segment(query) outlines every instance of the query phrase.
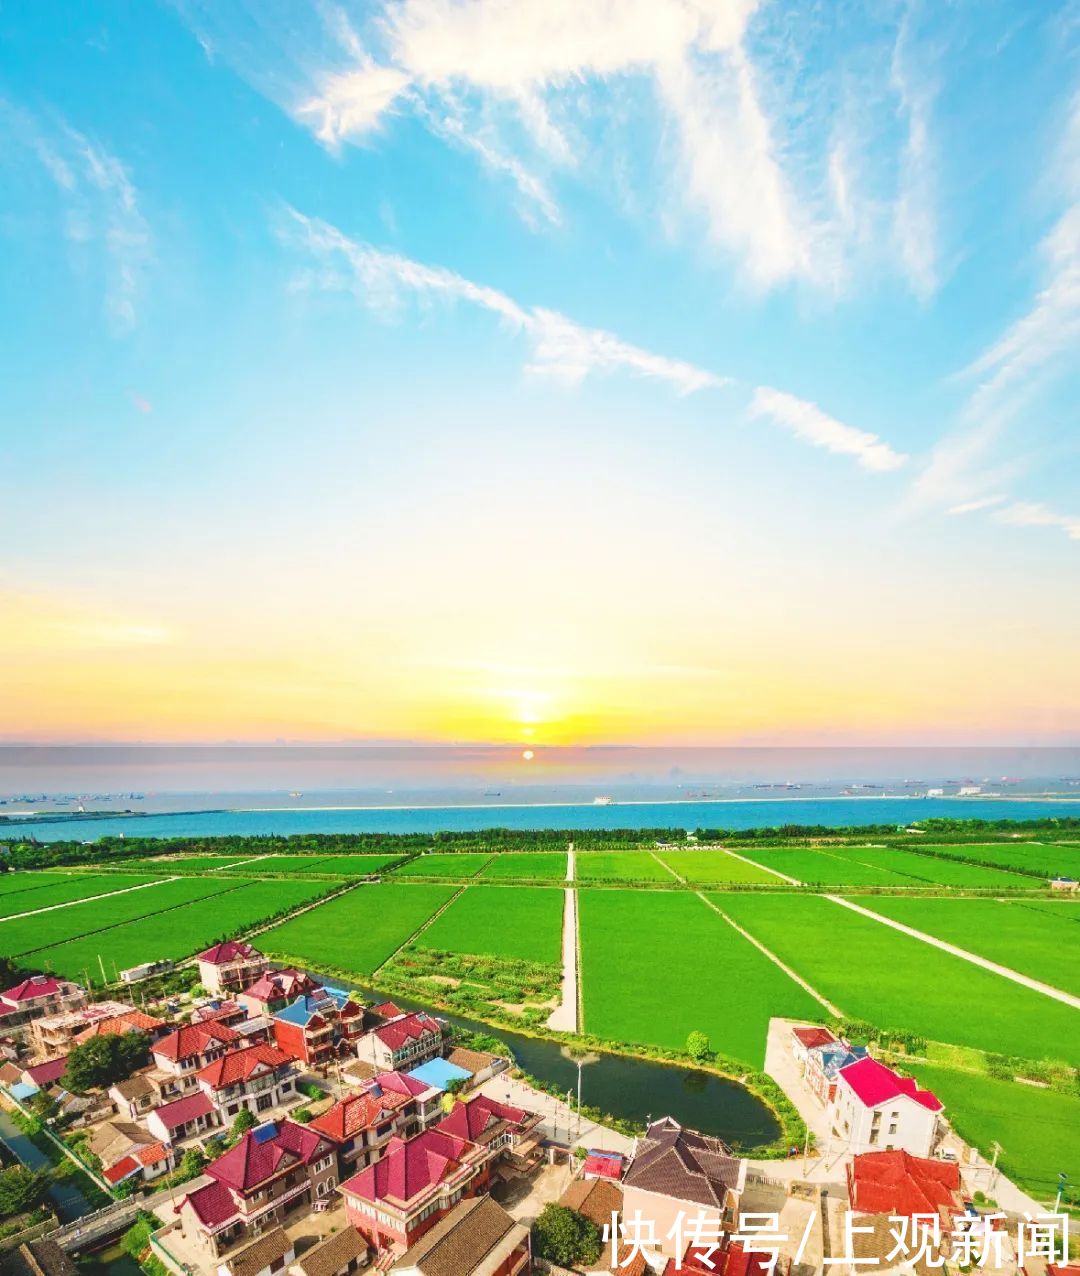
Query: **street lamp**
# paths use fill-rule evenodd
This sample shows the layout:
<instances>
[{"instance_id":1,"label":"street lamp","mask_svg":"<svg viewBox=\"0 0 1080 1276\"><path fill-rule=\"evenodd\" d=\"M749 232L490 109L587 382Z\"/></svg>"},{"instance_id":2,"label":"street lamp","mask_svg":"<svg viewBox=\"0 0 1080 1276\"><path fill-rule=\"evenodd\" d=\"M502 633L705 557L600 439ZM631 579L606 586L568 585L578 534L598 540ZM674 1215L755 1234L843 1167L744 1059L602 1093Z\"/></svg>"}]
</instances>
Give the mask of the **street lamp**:
<instances>
[{"instance_id":1,"label":"street lamp","mask_svg":"<svg viewBox=\"0 0 1080 1276\"><path fill-rule=\"evenodd\" d=\"M1060 1209L1062 1197L1069 1177L1067 1173L1063 1172L1058 1172L1058 1188L1054 1212L1058 1213Z\"/></svg>"},{"instance_id":2,"label":"street lamp","mask_svg":"<svg viewBox=\"0 0 1080 1276\"><path fill-rule=\"evenodd\" d=\"M575 1065L577 1069L577 1132L580 1133L581 1117L580 1118L582 1095L582 1071L584 1067L599 1061L600 1055L593 1053L588 1053L577 1055L568 1047L563 1046L560 1051L561 1055Z\"/></svg>"}]
</instances>

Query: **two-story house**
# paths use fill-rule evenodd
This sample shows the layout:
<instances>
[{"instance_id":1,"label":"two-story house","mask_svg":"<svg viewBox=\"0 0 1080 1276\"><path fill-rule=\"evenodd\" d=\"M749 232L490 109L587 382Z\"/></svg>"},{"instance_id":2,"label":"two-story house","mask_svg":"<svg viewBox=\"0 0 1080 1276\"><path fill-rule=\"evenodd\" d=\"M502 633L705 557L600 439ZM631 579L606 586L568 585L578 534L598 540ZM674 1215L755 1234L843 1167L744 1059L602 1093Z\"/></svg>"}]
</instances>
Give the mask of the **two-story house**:
<instances>
[{"instance_id":1,"label":"two-story house","mask_svg":"<svg viewBox=\"0 0 1080 1276\"><path fill-rule=\"evenodd\" d=\"M324 986L300 997L273 1013L273 1035L278 1047L305 1064L317 1066L329 1062L345 1049L354 1054L356 1044L363 1035L363 1006L343 990Z\"/></svg>"},{"instance_id":2,"label":"two-story house","mask_svg":"<svg viewBox=\"0 0 1080 1276\"><path fill-rule=\"evenodd\" d=\"M407 1138L415 1124L415 1102L412 1097L383 1089L376 1085L365 1091L348 1095L310 1123L310 1128L317 1130L333 1142L337 1150L340 1176L344 1179L357 1172L379 1158L392 1137Z\"/></svg>"},{"instance_id":3,"label":"two-story house","mask_svg":"<svg viewBox=\"0 0 1080 1276\"><path fill-rule=\"evenodd\" d=\"M270 965L270 961L246 941L229 940L212 946L197 955L200 984L211 993L237 993L256 980Z\"/></svg>"},{"instance_id":4,"label":"two-story house","mask_svg":"<svg viewBox=\"0 0 1080 1276\"><path fill-rule=\"evenodd\" d=\"M236 999L252 1017L270 1016L299 997L315 993L319 986L311 977L294 968L275 969L268 966L257 979L244 987L238 994Z\"/></svg>"},{"instance_id":5,"label":"two-story house","mask_svg":"<svg viewBox=\"0 0 1080 1276\"><path fill-rule=\"evenodd\" d=\"M535 1160L538 1154L539 1144L536 1132L541 1123L541 1117L524 1109L504 1103L483 1094L477 1094L472 1098L458 1102L446 1116L434 1127L438 1130L471 1142L484 1149L492 1162L503 1157L512 1158L521 1168Z\"/></svg>"},{"instance_id":6,"label":"two-story house","mask_svg":"<svg viewBox=\"0 0 1080 1276\"><path fill-rule=\"evenodd\" d=\"M341 1185L348 1221L377 1249L402 1254L461 1201L486 1190L489 1182L487 1153L477 1145L430 1128L408 1141L392 1137L382 1157Z\"/></svg>"},{"instance_id":7,"label":"two-story house","mask_svg":"<svg viewBox=\"0 0 1080 1276\"><path fill-rule=\"evenodd\" d=\"M868 1057L841 1068L838 1074L835 1093L827 1113L830 1131L833 1137L843 1140L853 1154L877 1150L901 1149L917 1157L929 1157L944 1130L944 1123L940 1116L944 1106L931 1091L920 1089L913 1079L904 1077L878 1061Z\"/></svg>"},{"instance_id":8,"label":"two-story house","mask_svg":"<svg viewBox=\"0 0 1080 1276\"><path fill-rule=\"evenodd\" d=\"M287 1120L265 1124L245 1133L240 1141L204 1170L210 1182L185 1195L176 1207L186 1231L193 1233L202 1248L211 1259L219 1259L231 1246L245 1242L281 1223L291 1211L309 1207L317 1200L329 1197L337 1182L334 1146L316 1131Z\"/></svg>"},{"instance_id":9,"label":"two-story house","mask_svg":"<svg viewBox=\"0 0 1080 1276\"><path fill-rule=\"evenodd\" d=\"M37 1017L30 1026L30 1039L37 1053L50 1056L68 1051L78 1038L96 1024L128 1015L141 1014L125 1002L105 1001L84 1006L70 1007Z\"/></svg>"},{"instance_id":10,"label":"two-story house","mask_svg":"<svg viewBox=\"0 0 1080 1276\"><path fill-rule=\"evenodd\" d=\"M841 1040L812 1046L806 1050L803 1075L807 1086L821 1105L827 1108L832 1102L836 1092L837 1078L841 1069L868 1056L866 1047L849 1045Z\"/></svg>"},{"instance_id":11,"label":"two-story house","mask_svg":"<svg viewBox=\"0 0 1080 1276\"><path fill-rule=\"evenodd\" d=\"M4 1035L19 1038L25 1036L28 1026L41 1017L78 1009L86 1005L86 993L78 984L39 973L0 993L0 1030Z\"/></svg>"},{"instance_id":12,"label":"two-story house","mask_svg":"<svg viewBox=\"0 0 1080 1276\"><path fill-rule=\"evenodd\" d=\"M357 1046L357 1057L382 1070L407 1070L441 1055L444 1040L443 1023L423 1011L411 1013L403 1013L373 1028L359 1039Z\"/></svg>"},{"instance_id":13,"label":"two-story house","mask_svg":"<svg viewBox=\"0 0 1080 1276\"><path fill-rule=\"evenodd\" d=\"M516 1220L489 1196L462 1201L395 1262L390 1276L515 1276L531 1268L530 1228Z\"/></svg>"},{"instance_id":14,"label":"two-story house","mask_svg":"<svg viewBox=\"0 0 1080 1276\"><path fill-rule=\"evenodd\" d=\"M412 1101L412 1107L407 1110L407 1125L404 1137L409 1137L437 1123L445 1113L442 1107L443 1090L412 1075L397 1071L379 1072L373 1080L364 1083L366 1088L375 1087L385 1093L395 1093L406 1097Z\"/></svg>"},{"instance_id":15,"label":"two-story house","mask_svg":"<svg viewBox=\"0 0 1080 1276\"><path fill-rule=\"evenodd\" d=\"M223 1123L229 1123L243 1107L256 1116L281 1106L295 1098L295 1066L293 1060L283 1052L268 1044L259 1044L229 1052L215 1059L199 1071L196 1079L200 1090L210 1098Z\"/></svg>"},{"instance_id":16,"label":"two-story house","mask_svg":"<svg viewBox=\"0 0 1080 1276\"><path fill-rule=\"evenodd\" d=\"M243 1043L235 1029L223 1024L211 1021L198 1024L184 1025L154 1044L151 1051L155 1069L174 1079L181 1093L189 1092L197 1086L196 1077L199 1071L229 1051L235 1049Z\"/></svg>"}]
</instances>

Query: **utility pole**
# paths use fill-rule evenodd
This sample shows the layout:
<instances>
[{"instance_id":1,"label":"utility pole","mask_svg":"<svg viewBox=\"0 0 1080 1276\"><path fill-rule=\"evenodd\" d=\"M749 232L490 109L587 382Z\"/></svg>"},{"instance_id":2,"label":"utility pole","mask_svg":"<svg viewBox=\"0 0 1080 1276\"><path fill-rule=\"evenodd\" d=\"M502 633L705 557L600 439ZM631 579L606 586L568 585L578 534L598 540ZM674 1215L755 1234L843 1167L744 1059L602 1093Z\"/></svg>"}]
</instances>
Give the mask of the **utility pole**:
<instances>
[{"instance_id":1,"label":"utility pole","mask_svg":"<svg viewBox=\"0 0 1080 1276\"><path fill-rule=\"evenodd\" d=\"M1054 1214L1059 1213L1063 1194L1068 1178L1068 1174L1064 1172L1058 1172L1058 1189L1055 1203Z\"/></svg>"},{"instance_id":2,"label":"utility pole","mask_svg":"<svg viewBox=\"0 0 1080 1276\"><path fill-rule=\"evenodd\" d=\"M997 1163L1000 1153L1004 1150L1000 1144L995 1140L992 1144L993 1153L988 1184L990 1191L995 1187L997 1179Z\"/></svg>"},{"instance_id":3,"label":"utility pole","mask_svg":"<svg viewBox=\"0 0 1080 1276\"><path fill-rule=\"evenodd\" d=\"M99 961L102 977L103 986L105 986L109 983L102 955L99 951Z\"/></svg>"}]
</instances>

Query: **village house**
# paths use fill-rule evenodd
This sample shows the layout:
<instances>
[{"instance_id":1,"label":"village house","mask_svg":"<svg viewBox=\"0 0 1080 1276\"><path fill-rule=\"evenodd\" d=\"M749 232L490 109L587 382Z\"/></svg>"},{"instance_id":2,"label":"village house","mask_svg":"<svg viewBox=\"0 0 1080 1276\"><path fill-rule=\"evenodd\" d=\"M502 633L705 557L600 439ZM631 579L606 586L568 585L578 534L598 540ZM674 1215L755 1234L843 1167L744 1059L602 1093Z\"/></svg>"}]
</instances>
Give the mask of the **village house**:
<instances>
[{"instance_id":1,"label":"village house","mask_svg":"<svg viewBox=\"0 0 1080 1276\"><path fill-rule=\"evenodd\" d=\"M158 1138L138 1124L120 1121L105 1121L93 1128L89 1142L90 1150L101 1160L102 1176L112 1188L130 1179L150 1182L174 1167L170 1149Z\"/></svg>"},{"instance_id":2,"label":"village house","mask_svg":"<svg viewBox=\"0 0 1080 1276\"><path fill-rule=\"evenodd\" d=\"M809 1089L821 1105L827 1108L835 1096L836 1082L840 1069L869 1056L865 1047L852 1047L840 1041L833 1043L814 1047L807 1050L805 1060L804 1079Z\"/></svg>"},{"instance_id":3,"label":"village house","mask_svg":"<svg viewBox=\"0 0 1080 1276\"><path fill-rule=\"evenodd\" d=\"M211 1097L202 1089L154 1109L146 1115L145 1124L149 1132L165 1142L174 1146L221 1124L220 1114Z\"/></svg>"},{"instance_id":4,"label":"village house","mask_svg":"<svg viewBox=\"0 0 1080 1276\"><path fill-rule=\"evenodd\" d=\"M613 1217L621 1222L623 1207L623 1192L620 1184L606 1177L589 1179L577 1177L570 1184L559 1199L559 1204L576 1212L590 1221L604 1234L604 1229L608 1228L608 1238L595 1261L582 1267L582 1272L600 1274L618 1271L624 1276L643 1276L647 1269L646 1260L640 1250L632 1255L614 1254L610 1231Z\"/></svg>"},{"instance_id":5,"label":"village house","mask_svg":"<svg viewBox=\"0 0 1080 1276\"><path fill-rule=\"evenodd\" d=\"M902 1149L917 1157L929 1157L945 1128L940 1116L944 1106L931 1091L919 1089L914 1079L903 1077L877 1060L866 1058L840 1068L834 1096L828 1112L829 1127L833 1137L843 1139L852 1153L857 1154L868 1151Z\"/></svg>"},{"instance_id":6,"label":"village house","mask_svg":"<svg viewBox=\"0 0 1080 1276\"><path fill-rule=\"evenodd\" d=\"M269 1276L273 1273L281 1272L286 1266L294 1261L296 1256L294 1242L281 1226L275 1226L238 1250L231 1253L218 1265L217 1276Z\"/></svg>"},{"instance_id":7,"label":"village house","mask_svg":"<svg viewBox=\"0 0 1080 1276\"><path fill-rule=\"evenodd\" d=\"M146 1034L152 1042L160 1039L172 1030L173 1025L166 1021L146 1014L142 1011L132 1008L99 1020L76 1034L72 1044L82 1044L98 1036L111 1035L121 1035L131 1032L140 1032Z\"/></svg>"},{"instance_id":8,"label":"village house","mask_svg":"<svg viewBox=\"0 0 1080 1276\"><path fill-rule=\"evenodd\" d=\"M256 980L243 988L238 994L236 1000L252 1016L270 1016L299 997L315 993L319 986L311 977L293 968L276 969L268 967Z\"/></svg>"},{"instance_id":9,"label":"village house","mask_svg":"<svg viewBox=\"0 0 1080 1276\"><path fill-rule=\"evenodd\" d=\"M365 1082L366 1086L377 1086L381 1091L400 1094L412 1100L413 1106L407 1110L409 1123L406 1128L405 1138L422 1131L438 1122L444 1114L442 1103L443 1090L411 1074L398 1071L378 1072L372 1081Z\"/></svg>"},{"instance_id":10,"label":"village house","mask_svg":"<svg viewBox=\"0 0 1080 1276\"><path fill-rule=\"evenodd\" d=\"M376 1249L404 1252L460 1201L486 1189L488 1182L486 1151L473 1144L431 1128L407 1141L392 1137L382 1157L341 1185L348 1221L362 1233Z\"/></svg>"},{"instance_id":11,"label":"village house","mask_svg":"<svg viewBox=\"0 0 1080 1276\"><path fill-rule=\"evenodd\" d=\"M397 1070L410 1069L442 1054L444 1036L442 1022L422 1011L402 1014L373 1028L359 1039L357 1050L357 1057L382 1070Z\"/></svg>"},{"instance_id":12,"label":"village house","mask_svg":"<svg viewBox=\"0 0 1080 1276\"><path fill-rule=\"evenodd\" d=\"M536 1134L542 1117L524 1109L506 1104L481 1093L457 1103L435 1128L485 1149L489 1160L509 1159L514 1168L523 1171L533 1168L540 1156L540 1140Z\"/></svg>"},{"instance_id":13,"label":"village house","mask_svg":"<svg viewBox=\"0 0 1080 1276\"><path fill-rule=\"evenodd\" d=\"M368 1264L371 1248L355 1228L346 1226L305 1251L289 1268L290 1276L345 1276Z\"/></svg>"},{"instance_id":14,"label":"village house","mask_svg":"<svg viewBox=\"0 0 1080 1276\"><path fill-rule=\"evenodd\" d=\"M379 1157L393 1136L406 1137L415 1129L415 1101L411 1096L384 1090L376 1084L365 1091L348 1095L310 1123L310 1128L315 1129L333 1142L337 1150L340 1175L345 1178L364 1168Z\"/></svg>"},{"instance_id":15,"label":"village house","mask_svg":"<svg viewBox=\"0 0 1080 1276\"><path fill-rule=\"evenodd\" d=\"M731 1224L738 1214L740 1198L745 1186L746 1162L733 1157L729 1148L720 1140L685 1129L670 1116L650 1123L643 1138L638 1140L634 1154L623 1180L624 1212L632 1217L637 1209L642 1216L654 1220L659 1251L669 1257L682 1257L674 1250L673 1227L679 1214L700 1214L718 1225Z\"/></svg>"},{"instance_id":16,"label":"village house","mask_svg":"<svg viewBox=\"0 0 1080 1276\"><path fill-rule=\"evenodd\" d=\"M281 1222L289 1211L309 1206L332 1193L337 1180L333 1145L317 1132L285 1119L248 1130L237 1143L204 1170L210 1182L185 1195L176 1207L187 1232L193 1233L200 1248L212 1258L218 1258L232 1245Z\"/></svg>"},{"instance_id":17,"label":"village house","mask_svg":"<svg viewBox=\"0 0 1080 1276\"><path fill-rule=\"evenodd\" d=\"M223 1024L211 1021L205 1023L184 1025L154 1044L151 1051L155 1067L168 1076L175 1079L181 1092L191 1091L196 1085L196 1073L229 1051L242 1045L242 1039L234 1029Z\"/></svg>"},{"instance_id":18,"label":"village house","mask_svg":"<svg viewBox=\"0 0 1080 1276\"><path fill-rule=\"evenodd\" d=\"M831 1030L818 1026L794 1026L791 1033L791 1048L794 1061L801 1069L805 1069L809 1051L838 1043L838 1039Z\"/></svg>"},{"instance_id":19,"label":"village house","mask_svg":"<svg viewBox=\"0 0 1080 1276\"><path fill-rule=\"evenodd\" d=\"M20 1079L22 1084L33 1089L45 1090L58 1083L66 1070L67 1054L28 1065L22 1069Z\"/></svg>"},{"instance_id":20,"label":"village house","mask_svg":"<svg viewBox=\"0 0 1080 1276\"><path fill-rule=\"evenodd\" d=\"M211 1100L223 1124L227 1124L244 1108L256 1115L284 1105L295 1098L295 1068L292 1058L271 1045L260 1044L232 1051L216 1058L199 1071L196 1078L199 1089Z\"/></svg>"},{"instance_id":21,"label":"village house","mask_svg":"<svg viewBox=\"0 0 1080 1276\"><path fill-rule=\"evenodd\" d=\"M344 991L336 988L323 987L300 996L274 1013L272 1018L273 1036L278 1047L295 1059L310 1066L316 1066L330 1062L344 1049L354 1053L356 1044L363 1035L363 1006Z\"/></svg>"},{"instance_id":22,"label":"village house","mask_svg":"<svg viewBox=\"0 0 1080 1276\"><path fill-rule=\"evenodd\" d=\"M213 946L198 954L197 959L200 983L211 993L236 993L255 981L270 964L268 960L250 944L243 941L229 940Z\"/></svg>"},{"instance_id":23,"label":"village house","mask_svg":"<svg viewBox=\"0 0 1080 1276\"><path fill-rule=\"evenodd\" d=\"M529 1228L523 1223L518 1222L490 1197L477 1197L462 1201L403 1254L390 1269L394 1276L513 1276L531 1267L531 1245Z\"/></svg>"},{"instance_id":24,"label":"village house","mask_svg":"<svg viewBox=\"0 0 1080 1276\"><path fill-rule=\"evenodd\" d=\"M146 1072L139 1072L109 1087L107 1092L119 1115L128 1120L137 1120L158 1106L160 1102L159 1091Z\"/></svg>"},{"instance_id":25,"label":"village house","mask_svg":"<svg viewBox=\"0 0 1080 1276\"><path fill-rule=\"evenodd\" d=\"M195 1006L192 1012L190 1022L196 1024L211 1022L223 1023L228 1026L236 1028L247 1020L248 1013L245 1007L235 1000L224 1000L215 999Z\"/></svg>"},{"instance_id":26,"label":"village house","mask_svg":"<svg viewBox=\"0 0 1080 1276\"><path fill-rule=\"evenodd\" d=\"M872 1264L875 1270L913 1269L921 1276L942 1268L939 1260L950 1258L953 1230L983 1225L981 1220L966 1209L958 1165L954 1163L914 1156L902 1150L863 1153L852 1158L846 1170L851 1216L851 1254L862 1271ZM914 1261L887 1260L896 1249L897 1235L904 1235L899 1219L931 1220L941 1243ZM1013 1248L1004 1235L999 1242L1005 1266ZM908 1234L913 1239L911 1259L915 1260L914 1234L909 1226Z\"/></svg>"},{"instance_id":27,"label":"village house","mask_svg":"<svg viewBox=\"0 0 1080 1276\"><path fill-rule=\"evenodd\" d=\"M96 1024L129 1015L141 1014L128 1004L114 1001L105 1001L97 1003L66 1009L37 1018L31 1025L30 1032L32 1045L38 1053L48 1056L68 1051L78 1037Z\"/></svg>"},{"instance_id":28,"label":"village house","mask_svg":"<svg viewBox=\"0 0 1080 1276\"><path fill-rule=\"evenodd\" d=\"M78 1009L86 1005L87 999L85 991L77 984L39 973L0 993L0 1029L5 1035L20 1038L26 1035L26 1028L41 1017Z\"/></svg>"}]
</instances>

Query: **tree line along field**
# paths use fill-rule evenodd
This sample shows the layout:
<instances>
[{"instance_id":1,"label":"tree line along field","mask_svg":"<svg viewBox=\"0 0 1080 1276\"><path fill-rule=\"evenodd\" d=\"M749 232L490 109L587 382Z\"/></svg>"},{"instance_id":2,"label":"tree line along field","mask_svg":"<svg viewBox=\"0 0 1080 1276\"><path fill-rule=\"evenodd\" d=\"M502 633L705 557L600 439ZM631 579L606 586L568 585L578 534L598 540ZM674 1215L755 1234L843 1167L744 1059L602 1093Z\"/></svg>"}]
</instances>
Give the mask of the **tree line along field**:
<instances>
[{"instance_id":1,"label":"tree line along field","mask_svg":"<svg viewBox=\"0 0 1080 1276\"><path fill-rule=\"evenodd\" d=\"M690 1030L705 1031L715 1051L755 1069L762 1067L769 1019L776 1015L820 1021L826 1013L821 1004L734 929L698 895L688 892L603 890L579 892L582 1006L585 1032L617 1041L683 1049Z\"/></svg>"},{"instance_id":2,"label":"tree line along field","mask_svg":"<svg viewBox=\"0 0 1080 1276\"><path fill-rule=\"evenodd\" d=\"M1057 909L1057 914L1021 899L997 900L992 899L875 897L872 901L860 901L873 911L1062 990L1080 996L1080 963L1076 960L1080 944L1080 931L1072 932L1080 920L1080 905L1048 903L1048 909Z\"/></svg>"},{"instance_id":3,"label":"tree line along field","mask_svg":"<svg viewBox=\"0 0 1080 1276\"><path fill-rule=\"evenodd\" d=\"M266 932L259 944L270 955L302 960L314 966L353 972L358 977L370 975L453 897L457 889L451 885L384 883L357 886L346 894Z\"/></svg>"},{"instance_id":4,"label":"tree line along field","mask_svg":"<svg viewBox=\"0 0 1080 1276\"><path fill-rule=\"evenodd\" d=\"M561 962L564 891L553 887L476 885L466 887L423 933L418 942L425 948L554 964Z\"/></svg>"},{"instance_id":5,"label":"tree line along field","mask_svg":"<svg viewBox=\"0 0 1080 1276\"><path fill-rule=\"evenodd\" d=\"M747 895L724 894L716 900L732 918L846 1014L883 1027L910 1031L931 1039L1020 1057L1060 1059L1080 1067L1080 1011L856 913L822 896L807 894Z\"/></svg>"},{"instance_id":6,"label":"tree line along field","mask_svg":"<svg viewBox=\"0 0 1080 1276\"><path fill-rule=\"evenodd\" d=\"M110 892L120 891L160 880L152 875L112 873L59 878L37 890L11 892L0 896L0 918L9 918L25 912L55 907Z\"/></svg>"},{"instance_id":7,"label":"tree line along field","mask_svg":"<svg viewBox=\"0 0 1080 1276\"><path fill-rule=\"evenodd\" d=\"M296 880L239 882L234 879L222 883L222 889L210 896L212 907L198 900L36 950L21 960L74 979L99 981L103 963L110 982L118 971L147 961L163 959L179 960L217 941L247 929L278 914L310 903L341 883Z\"/></svg>"}]
</instances>

